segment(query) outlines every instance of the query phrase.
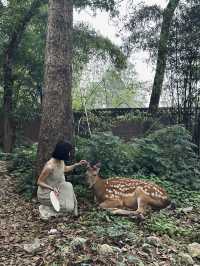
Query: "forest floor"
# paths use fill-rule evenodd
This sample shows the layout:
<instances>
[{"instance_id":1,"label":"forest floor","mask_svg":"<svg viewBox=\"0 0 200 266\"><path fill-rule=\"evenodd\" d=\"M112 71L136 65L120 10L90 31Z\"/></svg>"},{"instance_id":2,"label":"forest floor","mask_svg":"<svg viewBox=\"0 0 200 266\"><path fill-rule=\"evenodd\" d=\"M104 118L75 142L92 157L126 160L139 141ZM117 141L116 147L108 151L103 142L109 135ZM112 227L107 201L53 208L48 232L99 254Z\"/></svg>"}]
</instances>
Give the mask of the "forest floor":
<instances>
[{"instance_id":1,"label":"forest floor","mask_svg":"<svg viewBox=\"0 0 200 266\"><path fill-rule=\"evenodd\" d=\"M37 200L28 201L21 195L16 192L17 184L17 178L8 174L5 162L1 161L0 164L0 229L0 266L46 265L57 266L80 265L84 266L95 265L115 265L119 266L130 265L146 266L147 265L157 266L200 265L200 259L190 249L190 244L195 242L200 243L200 210L199 206L192 205L173 210L167 209L159 213L153 213L144 221L140 222L131 218L112 216L105 212L96 209L92 201L78 197L80 208L80 213L79 217L75 218L71 216L67 217L52 218L50 221L42 221L39 216L38 205Z\"/></svg>"}]
</instances>

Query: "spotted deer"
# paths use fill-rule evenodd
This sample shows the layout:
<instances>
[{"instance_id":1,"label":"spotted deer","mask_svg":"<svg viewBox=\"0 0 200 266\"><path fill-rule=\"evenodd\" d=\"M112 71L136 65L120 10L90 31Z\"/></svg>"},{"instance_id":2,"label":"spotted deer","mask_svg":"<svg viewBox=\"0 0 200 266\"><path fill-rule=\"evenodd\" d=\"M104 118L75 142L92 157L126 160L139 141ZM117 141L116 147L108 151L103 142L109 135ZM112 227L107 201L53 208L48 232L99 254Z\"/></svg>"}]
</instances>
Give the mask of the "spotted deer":
<instances>
[{"instance_id":1,"label":"spotted deer","mask_svg":"<svg viewBox=\"0 0 200 266\"><path fill-rule=\"evenodd\" d=\"M151 207L153 209L161 209L166 207L171 203L168 196L164 189L153 183L142 180L137 179L123 178L116 178L104 180L99 175L100 167L99 163L92 166L88 163L86 174L86 181L89 185L90 188L93 188L95 196L99 204L99 207L105 209L109 210L112 214L129 215L139 215L143 216L147 207Z\"/></svg>"}]
</instances>

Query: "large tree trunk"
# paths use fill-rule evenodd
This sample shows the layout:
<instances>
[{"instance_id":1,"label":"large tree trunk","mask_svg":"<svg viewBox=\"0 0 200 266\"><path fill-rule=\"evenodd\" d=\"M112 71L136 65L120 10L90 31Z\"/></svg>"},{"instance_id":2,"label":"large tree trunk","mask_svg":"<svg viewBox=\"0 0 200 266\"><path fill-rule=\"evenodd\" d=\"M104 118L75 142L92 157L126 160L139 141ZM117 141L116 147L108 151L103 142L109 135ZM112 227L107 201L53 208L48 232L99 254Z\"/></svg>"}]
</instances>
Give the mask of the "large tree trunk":
<instances>
[{"instance_id":1,"label":"large tree trunk","mask_svg":"<svg viewBox=\"0 0 200 266\"><path fill-rule=\"evenodd\" d=\"M48 23L45 62L44 93L42 105L42 116L40 128L38 149L37 166L37 173L39 173L44 164L50 157L56 143L60 140L67 140L72 141L73 134L72 111L72 99L71 95L72 79L72 34L73 12L73 7L72 0L49 0Z\"/></svg>"},{"instance_id":2,"label":"large tree trunk","mask_svg":"<svg viewBox=\"0 0 200 266\"><path fill-rule=\"evenodd\" d=\"M175 10L178 5L180 0L170 0L167 6L164 11L163 16L163 20L161 30L159 43L158 50L157 62L156 69L151 96L149 107L149 112L152 113L156 113L158 109L161 94L165 71L166 66L167 52L168 47L167 47L170 29L171 24Z\"/></svg>"},{"instance_id":3,"label":"large tree trunk","mask_svg":"<svg viewBox=\"0 0 200 266\"><path fill-rule=\"evenodd\" d=\"M12 102L13 94L13 67L16 54L24 32L27 25L43 1L39 0L34 0L31 5L29 9L16 25L14 25L14 29L10 36L9 42L4 51L3 60L4 61L3 66L4 101L4 107L3 111L4 115L4 122L3 143L3 147L5 152L11 152L13 146L15 133L15 129L12 112L13 112L13 106Z\"/></svg>"}]
</instances>

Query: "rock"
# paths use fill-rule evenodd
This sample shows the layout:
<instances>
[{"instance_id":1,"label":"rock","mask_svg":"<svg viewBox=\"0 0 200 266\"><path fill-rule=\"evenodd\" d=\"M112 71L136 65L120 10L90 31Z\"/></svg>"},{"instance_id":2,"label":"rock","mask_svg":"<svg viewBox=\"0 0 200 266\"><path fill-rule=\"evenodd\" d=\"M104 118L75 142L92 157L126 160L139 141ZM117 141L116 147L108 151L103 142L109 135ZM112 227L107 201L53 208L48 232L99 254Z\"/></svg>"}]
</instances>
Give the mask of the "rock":
<instances>
[{"instance_id":1,"label":"rock","mask_svg":"<svg viewBox=\"0 0 200 266\"><path fill-rule=\"evenodd\" d=\"M58 232L58 230L56 229L50 229L50 231L48 231L48 234L53 235L53 234L57 234Z\"/></svg>"},{"instance_id":2,"label":"rock","mask_svg":"<svg viewBox=\"0 0 200 266\"><path fill-rule=\"evenodd\" d=\"M100 255L106 255L114 253L114 251L112 247L107 244L102 244L104 245L98 245L97 250Z\"/></svg>"},{"instance_id":3,"label":"rock","mask_svg":"<svg viewBox=\"0 0 200 266\"><path fill-rule=\"evenodd\" d=\"M181 253L178 254L180 258L182 264L183 263L187 265L193 265L194 263L194 261L190 255L186 253L181 252Z\"/></svg>"},{"instance_id":4,"label":"rock","mask_svg":"<svg viewBox=\"0 0 200 266\"><path fill-rule=\"evenodd\" d=\"M151 236L147 237L146 241L147 243L156 247L162 246L161 245L161 241L159 237L154 236Z\"/></svg>"},{"instance_id":5,"label":"rock","mask_svg":"<svg viewBox=\"0 0 200 266\"><path fill-rule=\"evenodd\" d=\"M192 205L191 207L184 208L180 208L179 211L179 212L183 212L185 214L190 213L193 209Z\"/></svg>"},{"instance_id":6,"label":"rock","mask_svg":"<svg viewBox=\"0 0 200 266\"><path fill-rule=\"evenodd\" d=\"M188 250L189 254L193 257L197 257L200 258L200 244L198 243L194 243L196 242L193 243L188 245Z\"/></svg>"},{"instance_id":7,"label":"rock","mask_svg":"<svg viewBox=\"0 0 200 266\"><path fill-rule=\"evenodd\" d=\"M25 243L23 248L26 252L30 253L34 253L38 251L41 245L40 241L37 237L36 239L34 239L33 243L26 244Z\"/></svg>"},{"instance_id":8,"label":"rock","mask_svg":"<svg viewBox=\"0 0 200 266\"><path fill-rule=\"evenodd\" d=\"M72 240L70 245L72 249L83 248L84 248L86 241L88 240L80 237L77 237Z\"/></svg>"}]
</instances>

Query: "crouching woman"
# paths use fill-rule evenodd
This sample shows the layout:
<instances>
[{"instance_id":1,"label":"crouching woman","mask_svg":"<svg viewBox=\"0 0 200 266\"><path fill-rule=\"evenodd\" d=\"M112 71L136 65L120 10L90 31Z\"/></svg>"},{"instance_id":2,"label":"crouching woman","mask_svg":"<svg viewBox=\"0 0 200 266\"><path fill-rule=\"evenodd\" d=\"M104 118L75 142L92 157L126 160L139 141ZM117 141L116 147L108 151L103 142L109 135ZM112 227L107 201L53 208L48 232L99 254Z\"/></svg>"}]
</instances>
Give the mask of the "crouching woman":
<instances>
[{"instance_id":1,"label":"crouching woman","mask_svg":"<svg viewBox=\"0 0 200 266\"><path fill-rule=\"evenodd\" d=\"M64 162L65 161L69 160L69 156L72 149L72 145L68 142L59 142L56 146L49 161L47 161L38 179L37 183L38 187L37 194L38 199L41 204L39 208L40 215L42 219L47 219L52 216L57 216L58 214L53 209L50 199L50 192L54 191L58 197L60 205L60 210L59 214L66 214L72 212L77 216L78 214L78 208L77 203L76 196L74 192L72 184L70 182L66 182L65 179L64 173L72 171L76 167L80 165L84 165L88 162L84 160L69 166L66 166Z\"/></svg>"}]
</instances>

